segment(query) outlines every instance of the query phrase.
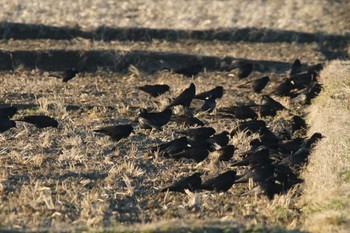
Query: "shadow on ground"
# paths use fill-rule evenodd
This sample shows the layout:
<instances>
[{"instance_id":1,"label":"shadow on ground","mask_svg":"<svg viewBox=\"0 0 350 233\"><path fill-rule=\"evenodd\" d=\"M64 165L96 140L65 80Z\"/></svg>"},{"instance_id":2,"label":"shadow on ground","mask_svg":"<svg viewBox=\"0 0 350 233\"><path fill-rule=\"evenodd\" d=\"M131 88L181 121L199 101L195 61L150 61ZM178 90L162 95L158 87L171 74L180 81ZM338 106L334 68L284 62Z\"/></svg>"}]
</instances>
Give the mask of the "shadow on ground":
<instances>
[{"instance_id":1,"label":"shadow on ground","mask_svg":"<svg viewBox=\"0 0 350 233\"><path fill-rule=\"evenodd\" d=\"M271 71L279 73L283 73L290 68L290 64L285 62L262 60L249 60L230 57L221 58L213 56L200 56L187 54L163 52L135 51L126 52L124 51L105 50L83 51L49 50L51 51L4 51L0 52L0 70L14 70L19 67L30 70L35 69L39 69L43 71L57 71L71 68L75 68L83 72L95 72L100 69L120 73L125 73L131 65L135 66L141 71L150 74L164 70L174 70L186 67L199 65L208 71L218 71L223 70L224 66L230 64L235 60L243 60L250 61L254 66L254 70L262 72Z\"/></svg>"},{"instance_id":2,"label":"shadow on ground","mask_svg":"<svg viewBox=\"0 0 350 233\"><path fill-rule=\"evenodd\" d=\"M315 33L302 32L289 30L283 30L263 28L234 28L199 30L185 30L163 29L141 28L114 28L103 26L97 28L89 31L82 30L78 27L73 28L67 27L57 27L40 24L28 24L5 22L0 23L0 34L1 38L6 39L24 40L43 39L66 40L77 38L83 38L93 40L97 40L110 41L114 40L125 41L152 41L153 39L171 41L187 40L218 41L266 43L276 42L297 43L318 43L320 50L328 60L340 58L344 59L349 57L347 50L348 42L350 38L350 34L341 35L331 34L326 34L321 32Z\"/></svg>"}]
</instances>

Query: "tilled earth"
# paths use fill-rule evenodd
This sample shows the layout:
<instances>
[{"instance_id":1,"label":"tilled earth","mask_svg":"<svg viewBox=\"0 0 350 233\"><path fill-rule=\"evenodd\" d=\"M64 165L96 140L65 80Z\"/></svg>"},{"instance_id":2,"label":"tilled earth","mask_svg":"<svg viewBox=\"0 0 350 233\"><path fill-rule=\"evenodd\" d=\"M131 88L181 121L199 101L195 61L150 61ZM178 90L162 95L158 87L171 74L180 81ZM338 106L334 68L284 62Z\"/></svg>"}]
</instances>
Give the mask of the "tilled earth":
<instances>
[{"instance_id":1,"label":"tilled earth","mask_svg":"<svg viewBox=\"0 0 350 233\"><path fill-rule=\"evenodd\" d=\"M289 68L282 72L260 72L256 70L269 70L269 68L259 66L259 61L254 61L254 70L246 79L238 79L236 69L229 71L204 71L192 77L188 77L166 70L148 74L131 65L123 74L101 71L93 73L80 73L67 84L39 70L27 71L22 68L2 73L1 78L2 85L1 92L3 103L12 104L22 109L12 119L18 119L25 115L44 114L56 118L59 122L59 128L38 129L23 122L17 122L17 126L1 135L1 194L2 199L1 218L6 225L35 228L40 227L59 226L63 224L81 226L105 226L116 223L156 222L162 220L177 218L186 219L217 219L241 222L245 224L289 225L295 227L300 215L295 203L300 193L298 186L294 186L288 193L276 196L273 200L251 191L255 184L234 184L229 191L222 193L204 191L188 194L159 191L183 177L198 171L203 173L202 179L206 180L230 169L236 170L238 174L243 174L249 167L233 168L232 163L240 158L240 154L251 148L249 143L260 135L241 132L233 135L229 143L237 147L233 158L227 162L216 162L212 155L200 163L184 159L178 160L162 157L160 153L150 151L150 147L181 137L176 131L186 128L183 125L171 122L164 126L162 131L141 129L135 121L140 108L146 108L150 111L161 111L166 105L192 82L196 85L196 94L222 85L225 90L224 96L218 100L216 110L210 113L198 111L204 101L195 99L190 106L194 114L208 126L215 128L217 133L234 130L242 120L233 117L223 118L218 115L217 109L237 105L260 104L262 95L270 94L276 100L282 103L287 109L278 112L275 117L258 117L266 122L269 128L275 133L279 132L280 127L290 128L292 115L303 115L303 102L300 98L281 97L271 94L284 78L289 78ZM134 133L129 137L115 143L106 136L96 134L92 131L102 126L122 124L131 123L134 127ZM137 89L137 85L156 84L169 84L170 91L159 97L153 98ZM269 76L271 80L261 94L254 93L249 82L265 75ZM305 131L301 130L295 133L291 132L292 137L305 136ZM181 115L183 111L182 107L174 107L174 115Z\"/></svg>"}]
</instances>

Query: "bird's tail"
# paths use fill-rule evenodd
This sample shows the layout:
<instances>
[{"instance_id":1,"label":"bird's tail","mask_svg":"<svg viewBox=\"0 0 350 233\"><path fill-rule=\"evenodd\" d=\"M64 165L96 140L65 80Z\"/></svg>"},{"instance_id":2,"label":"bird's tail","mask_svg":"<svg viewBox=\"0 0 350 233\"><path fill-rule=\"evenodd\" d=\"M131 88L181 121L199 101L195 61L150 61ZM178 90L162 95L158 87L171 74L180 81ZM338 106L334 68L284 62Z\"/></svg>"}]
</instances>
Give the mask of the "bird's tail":
<instances>
[{"instance_id":1,"label":"bird's tail","mask_svg":"<svg viewBox=\"0 0 350 233\"><path fill-rule=\"evenodd\" d=\"M15 121L25 122L27 121L23 118L18 119L14 120Z\"/></svg>"},{"instance_id":2,"label":"bird's tail","mask_svg":"<svg viewBox=\"0 0 350 233\"><path fill-rule=\"evenodd\" d=\"M237 176L237 178L234 183L247 183L249 181L249 177L248 179L244 174L242 175Z\"/></svg>"},{"instance_id":3,"label":"bird's tail","mask_svg":"<svg viewBox=\"0 0 350 233\"><path fill-rule=\"evenodd\" d=\"M247 81L237 86L239 88L246 87L247 84L252 83L252 80L248 80L250 81Z\"/></svg>"},{"instance_id":4,"label":"bird's tail","mask_svg":"<svg viewBox=\"0 0 350 233\"><path fill-rule=\"evenodd\" d=\"M170 188L171 187L167 187L162 189L161 188L160 192L164 192L171 191Z\"/></svg>"},{"instance_id":5,"label":"bird's tail","mask_svg":"<svg viewBox=\"0 0 350 233\"><path fill-rule=\"evenodd\" d=\"M102 129L97 129L92 131L95 131L93 132L100 133L104 133L106 131Z\"/></svg>"},{"instance_id":6,"label":"bird's tail","mask_svg":"<svg viewBox=\"0 0 350 233\"><path fill-rule=\"evenodd\" d=\"M53 74L49 74L48 77L54 77L58 79L62 79L62 77L58 75Z\"/></svg>"}]
</instances>

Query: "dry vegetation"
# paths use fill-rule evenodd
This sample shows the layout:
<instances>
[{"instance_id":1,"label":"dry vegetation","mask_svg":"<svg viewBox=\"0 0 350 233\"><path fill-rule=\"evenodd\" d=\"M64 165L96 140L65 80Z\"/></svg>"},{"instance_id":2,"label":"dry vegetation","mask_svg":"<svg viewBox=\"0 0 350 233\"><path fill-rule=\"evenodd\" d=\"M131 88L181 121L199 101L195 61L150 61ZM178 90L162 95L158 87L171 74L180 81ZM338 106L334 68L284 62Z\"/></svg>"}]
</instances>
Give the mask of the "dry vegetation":
<instances>
[{"instance_id":1,"label":"dry vegetation","mask_svg":"<svg viewBox=\"0 0 350 233\"><path fill-rule=\"evenodd\" d=\"M248 89L237 88L238 84L233 73L220 72L214 73L202 73L193 80L170 72L161 72L152 76L147 76L134 69L129 74L120 75L103 72L91 75L87 74L74 79L67 84L41 73L18 70L12 73L5 73L0 77L3 84L1 91L4 102L37 103L40 108L20 111L18 117L32 113L43 113L54 117L60 121L60 128L39 130L29 125L18 123L17 128L3 134L1 138L2 149L1 154L1 188L2 202L0 218L4 226L35 229L50 227L58 229L65 225L77 227L97 227L128 223L156 221L178 218L209 220L214 219L237 222L244 221L246 226L258 223L295 228L300 214L294 209L296 190L292 190L289 194L276 197L272 202L262 196L258 198L248 192L247 185L235 185L228 193L219 194L204 192L192 195L159 193L159 190L180 177L195 171L203 171L206 177L211 177L230 168L230 163L213 164L210 158L199 165L188 161L179 162L161 157L156 153L149 153L148 148L152 145L175 138L174 129L180 129L175 123L168 124L163 131L149 131L136 128L135 133L127 139L116 143L103 136L95 135L92 131L99 126L131 122L136 116L139 108L146 107L161 110L167 103L167 99L174 96L191 82L196 83L198 93L218 85L223 85L227 91L224 98L218 101L218 107L229 106L238 102L259 101L259 97ZM164 83L171 86L172 91L157 99L153 99L133 88L146 83ZM232 130L236 123L230 119L220 119L212 115L199 113L198 117L212 126L219 132L223 130ZM249 141L257 135L247 137L242 132L230 140L238 149L235 156L249 148ZM73 112L65 110L66 105L92 105L97 107ZM277 83L281 75L270 74ZM291 117L287 112L281 112L280 117ZM275 84L270 84L266 92L270 92ZM281 101L288 107L288 102L282 97ZM262 76L256 71L252 77ZM271 118L267 122L278 121ZM113 111L106 107L113 106ZM197 100L193 106L200 104Z\"/></svg>"},{"instance_id":2,"label":"dry vegetation","mask_svg":"<svg viewBox=\"0 0 350 233\"><path fill-rule=\"evenodd\" d=\"M267 227L277 231L300 228L316 232L326 229L330 232L345 231L349 225L348 213L349 209L349 139L346 135L349 130L349 63L333 62L322 74L322 80L325 90L309 110L308 118L311 126L308 135L320 130L326 137L316 149L304 174L305 182L302 189L298 186L285 195L277 196L271 201L264 197L251 194L246 185L235 185L226 193L201 192L194 194L159 193L160 189L185 175L198 170L204 172L204 180L230 168L230 163L213 164L210 157L199 165L186 161L179 162L162 158L156 153L148 153L149 146L178 137L173 131L181 127L173 123L166 125L163 131L146 131L135 127L135 132L128 138L116 143L103 136L94 134L93 130L100 126L132 122L141 107L159 110L191 82L196 84L198 93L221 84L227 91L224 98L218 101L218 107L230 106L238 102L260 101L259 96L239 87L234 72L205 72L194 78L187 78L166 71L148 75L133 67L126 73L113 73L103 70L92 73L82 73L67 84L48 76L47 72L39 70L27 71L24 66L15 70L0 73L0 103L15 104L38 104L37 108L21 109L16 118L30 114L46 114L54 117L61 123L57 129L39 129L24 123L18 123L16 128L0 135L0 228L13 229L67 231L88 230L168 230L174 228L195 228L215 226L223 230L252 229L257 226ZM350 32L349 1L273 1L205 1L137 1L19 1L0 0L3 9L0 13L0 21L43 24L57 26L78 26L85 30L103 25L114 27L139 27L185 29L264 27L279 30L291 30L299 32L346 34ZM142 50L185 53L197 55L228 56L260 60L292 62L296 57L308 63L324 62L327 58L320 48L320 43L292 43L280 42L262 43L207 41L178 41L124 42L116 41L104 42L76 38L72 40L0 40L0 48L7 51L26 50L44 51L52 49L85 51L101 49L107 51L120 50L125 51ZM169 84L172 90L160 98L153 99L133 87L150 83ZM234 129L236 122L220 119L200 112L197 116L219 131ZM270 123L282 118L290 119L291 114L304 114L304 109L289 102L287 98L276 98L292 110L280 112L277 119L266 119ZM230 143L238 147L235 156L249 148L249 141L258 135L248 137L242 133L232 138ZM264 92L268 93L287 73L268 73L273 80ZM79 110L67 111L69 105L82 106ZM256 71L251 77L258 77L263 75ZM193 106L199 106L200 102L196 101Z\"/></svg>"},{"instance_id":3,"label":"dry vegetation","mask_svg":"<svg viewBox=\"0 0 350 233\"><path fill-rule=\"evenodd\" d=\"M20 0L0 0L4 10L0 12L0 21L35 23L57 26L79 26L83 28L94 28L102 25L114 27L139 27L185 29L227 28L234 27L242 28L249 27L267 28L285 30L292 30L304 32L320 32L340 34L347 33L350 27L350 22L348 12L350 6L348 1L344 0L337 1L329 0L292 0L247 1L239 0L203 1L199 0L189 1L183 0L175 1L167 0L163 1L151 0L144 1L140 0L126 1L103 1L87 0L73 1L65 0L57 2L42 0L28 1L24 2Z\"/></svg>"},{"instance_id":4,"label":"dry vegetation","mask_svg":"<svg viewBox=\"0 0 350 233\"><path fill-rule=\"evenodd\" d=\"M218 41L200 41L192 40L176 42L172 42L156 40L152 40L152 43L146 42L124 41L112 41L108 43L101 41L93 41L80 38L68 41L56 40L30 40L26 42L15 40L6 40L0 41L0 48L12 51L20 50L29 51L61 50L82 51L97 50L108 51L112 51L116 49L121 50L125 52L139 50L145 51L174 52L189 54L194 54L204 56L215 56L222 57L229 56L237 58L242 58L258 60L268 60L284 62L291 62L295 58L293 55L298 53L298 57L309 63L316 63L326 59L324 55L319 51L317 43L269 43L269 47L266 51L266 43L261 43L237 42L237 43Z\"/></svg>"},{"instance_id":5,"label":"dry vegetation","mask_svg":"<svg viewBox=\"0 0 350 233\"><path fill-rule=\"evenodd\" d=\"M349 213L350 209L350 140L349 136L350 128L350 119L349 115L350 105L350 62L332 61L321 74L321 80L324 85L324 90L311 107L308 109L309 113L308 120L312 126L310 130L320 131L326 136L319 144L311 157L310 163L304 174L305 180L303 202L306 205L304 209L305 213L305 229L315 232L348 232L350 225Z\"/></svg>"}]
</instances>

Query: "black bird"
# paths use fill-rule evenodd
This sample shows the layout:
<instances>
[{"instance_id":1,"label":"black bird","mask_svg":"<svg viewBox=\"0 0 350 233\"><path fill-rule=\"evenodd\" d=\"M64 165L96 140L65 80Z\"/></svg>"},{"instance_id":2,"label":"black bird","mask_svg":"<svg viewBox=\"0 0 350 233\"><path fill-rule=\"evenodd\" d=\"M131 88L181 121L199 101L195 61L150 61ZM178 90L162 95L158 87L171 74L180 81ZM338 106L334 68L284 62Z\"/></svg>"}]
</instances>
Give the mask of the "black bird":
<instances>
[{"instance_id":1,"label":"black bird","mask_svg":"<svg viewBox=\"0 0 350 233\"><path fill-rule=\"evenodd\" d=\"M274 148L274 149L278 148L278 143L280 139L270 130L266 127L261 127L258 132L260 137L260 142L261 140L262 144L270 148Z\"/></svg>"},{"instance_id":2,"label":"black bird","mask_svg":"<svg viewBox=\"0 0 350 233\"><path fill-rule=\"evenodd\" d=\"M213 145L214 148L217 145L221 147L223 147L227 145L230 139L229 136L229 132L225 131L220 132L222 133L216 134L212 136L209 139L205 140Z\"/></svg>"},{"instance_id":3,"label":"black bird","mask_svg":"<svg viewBox=\"0 0 350 233\"><path fill-rule=\"evenodd\" d=\"M235 118L240 119L255 119L257 118L257 114L248 106L240 105L242 106L235 106L224 108L218 109L219 112L223 112L231 114L233 114Z\"/></svg>"},{"instance_id":4,"label":"black bird","mask_svg":"<svg viewBox=\"0 0 350 233\"><path fill-rule=\"evenodd\" d=\"M185 136L177 139L175 139L169 142L167 142L151 148L151 151L154 152L158 150L163 156L167 157L180 152L188 148L188 141L186 137Z\"/></svg>"},{"instance_id":5,"label":"black bird","mask_svg":"<svg viewBox=\"0 0 350 233\"><path fill-rule=\"evenodd\" d=\"M10 120L7 118L0 118L0 133L2 133L10 129L11 128L15 128L16 126L16 125L15 121L11 120Z\"/></svg>"},{"instance_id":6,"label":"black bird","mask_svg":"<svg viewBox=\"0 0 350 233\"><path fill-rule=\"evenodd\" d=\"M301 129L307 129L307 126L305 120L299 116L295 115L292 118L292 128L293 132L294 132Z\"/></svg>"},{"instance_id":7,"label":"black bird","mask_svg":"<svg viewBox=\"0 0 350 233\"><path fill-rule=\"evenodd\" d=\"M319 133L314 133L311 137L304 142L301 148L294 153L286 157L282 160L281 164L284 165L295 167L295 166L299 167L303 165L307 162L309 154L310 154L312 148L316 142L323 138L323 135Z\"/></svg>"},{"instance_id":8,"label":"black bird","mask_svg":"<svg viewBox=\"0 0 350 233\"><path fill-rule=\"evenodd\" d=\"M272 93L278 96L290 96L291 92L291 91L293 88L293 84L291 80L287 78L283 80L282 83L279 84Z\"/></svg>"},{"instance_id":9,"label":"black bird","mask_svg":"<svg viewBox=\"0 0 350 233\"><path fill-rule=\"evenodd\" d=\"M42 115L32 115L30 116L26 116L20 119L16 120L17 121L21 121L35 125L38 128L54 127L57 128L58 126L58 121L53 118L48 116Z\"/></svg>"},{"instance_id":10,"label":"black bird","mask_svg":"<svg viewBox=\"0 0 350 233\"><path fill-rule=\"evenodd\" d=\"M320 93L322 89L322 85L316 82L315 82L310 86L312 87L307 88L305 104L310 104L312 99L316 97Z\"/></svg>"},{"instance_id":11,"label":"black bird","mask_svg":"<svg viewBox=\"0 0 350 233\"><path fill-rule=\"evenodd\" d=\"M236 183L246 183L251 179L255 182L257 183L261 183L270 177L272 177L274 173L274 165L270 163L266 163L262 164L259 164L248 170L243 174L239 176L239 177L236 181Z\"/></svg>"},{"instance_id":12,"label":"black bird","mask_svg":"<svg viewBox=\"0 0 350 233\"><path fill-rule=\"evenodd\" d=\"M260 93L262 89L266 86L270 79L268 76L263 76L263 77L255 79L256 80L250 80L244 83L237 86L238 88L247 87L247 84L251 83L251 87L255 93Z\"/></svg>"},{"instance_id":13,"label":"black bird","mask_svg":"<svg viewBox=\"0 0 350 233\"><path fill-rule=\"evenodd\" d=\"M259 93L263 90L269 81L271 79L267 76L265 76L260 78L259 78L253 81L252 84L252 88L254 92Z\"/></svg>"},{"instance_id":14,"label":"black bird","mask_svg":"<svg viewBox=\"0 0 350 233\"><path fill-rule=\"evenodd\" d=\"M259 146L263 146L264 145L262 141L258 138L251 140L249 144L250 146L250 150L252 151L258 148Z\"/></svg>"},{"instance_id":15,"label":"black bird","mask_svg":"<svg viewBox=\"0 0 350 233\"><path fill-rule=\"evenodd\" d=\"M245 166L257 164L265 164L266 162L270 162L269 153L269 149L265 146L261 146L257 148L256 149L247 151L241 154L242 160L232 163L233 166Z\"/></svg>"},{"instance_id":16,"label":"black bird","mask_svg":"<svg viewBox=\"0 0 350 233\"><path fill-rule=\"evenodd\" d=\"M240 122L238 126L230 132L231 137L235 135L238 132L245 131L249 134L253 133L257 133L261 128L262 127L266 127L266 122L262 120L254 120L250 121Z\"/></svg>"},{"instance_id":17,"label":"black bird","mask_svg":"<svg viewBox=\"0 0 350 233\"><path fill-rule=\"evenodd\" d=\"M170 121L172 114L172 110L170 109L165 109L164 111L160 112L148 112L146 109L142 108L141 107L138 117L138 121L141 127L142 128L146 129L150 129L154 128L159 130L163 130L161 128Z\"/></svg>"},{"instance_id":18,"label":"black bird","mask_svg":"<svg viewBox=\"0 0 350 233\"><path fill-rule=\"evenodd\" d=\"M167 85L155 84L157 85L147 85L136 87L140 90L148 94L153 97L157 97L163 94L168 91L169 91L170 87Z\"/></svg>"},{"instance_id":19,"label":"black bird","mask_svg":"<svg viewBox=\"0 0 350 233\"><path fill-rule=\"evenodd\" d=\"M263 194L265 194L269 199L273 199L274 195L277 194L282 194L286 192L292 187L296 184L303 182L303 179L299 179L293 172L290 168L286 166L282 166L282 170L278 164L276 167L275 165L275 171L276 175L268 178L259 184L259 186Z\"/></svg>"},{"instance_id":20,"label":"black bird","mask_svg":"<svg viewBox=\"0 0 350 233\"><path fill-rule=\"evenodd\" d=\"M210 191L214 190L217 192L225 192L229 190L235 182L236 178L236 171L232 170L230 170L221 174L216 177L209 179L201 184L201 189L207 190L211 190Z\"/></svg>"},{"instance_id":21,"label":"black bird","mask_svg":"<svg viewBox=\"0 0 350 233\"><path fill-rule=\"evenodd\" d=\"M176 69L173 70L174 74L175 73L181 74L188 77L196 76L199 72L203 71L204 68L202 64L196 63L195 64L191 64L185 67L180 68Z\"/></svg>"},{"instance_id":22,"label":"black bird","mask_svg":"<svg viewBox=\"0 0 350 233\"><path fill-rule=\"evenodd\" d=\"M208 91L203 92L194 96L194 99L199 99L203 100L210 99L215 99L222 98L223 94L224 94L224 90L222 86L216 86L216 87Z\"/></svg>"},{"instance_id":23,"label":"black bird","mask_svg":"<svg viewBox=\"0 0 350 233\"><path fill-rule=\"evenodd\" d=\"M0 108L0 118L7 118L9 119L13 117L17 112L17 108L13 106L9 106L11 107L6 107Z\"/></svg>"},{"instance_id":24,"label":"black bird","mask_svg":"<svg viewBox=\"0 0 350 233\"><path fill-rule=\"evenodd\" d=\"M197 118L187 114L188 115L180 115L182 116L176 115L175 117L175 115L171 117L171 121L173 121L177 123L178 124L183 125L187 127L192 126L204 126L204 123L200 120Z\"/></svg>"},{"instance_id":25,"label":"black bird","mask_svg":"<svg viewBox=\"0 0 350 233\"><path fill-rule=\"evenodd\" d=\"M239 79L243 79L249 76L253 70L253 64L247 61L237 61L234 65L237 69L238 67L238 77Z\"/></svg>"},{"instance_id":26,"label":"black bird","mask_svg":"<svg viewBox=\"0 0 350 233\"><path fill-rule=\"evenodd\" d=\"M292 167L296 167L298 168L306 163L308 159L308 157L310 153L310 149L305 147L306 146L303 146L295 152L293 154L289 155L283 159L282 160L280 164L283 165Z\"/></svg>"},{"instance_id":27,"label":"black bird","mask_svg":"<svg viewBox=\"0 0 350 233\"><path fill-rule=\"evenodd\" d=\"M281 110L287 109L284 106L269 96L267 95L262 95L262 102L261 104L263 105L270 106L268 107L278 110L276 111Z\"/></svg>"},{"instance_id":28,"label":"black bird","mask_svg":"<svg viewBox=\"0 0 350 233\"><path fill-rule=\"evenodd\" d=\"M302 72L302 65L299 59L296 59L292 65L291 68L290 72L290 76L292 76Z\"/></svg>"},{"instance_id":29,"label":"black bird","mask_svg":"<svg viewBox=\"0 0 350 233\"><path fill-rule=\"evenodd\" d=\"M321 63L318 63L318 64L310 66L307 68L307 72L310 73L317 75L318 75L323 68L325 66Z\"/></svg>"},{"instance_id":30,"label":"black bird","mask_svg":"<svg viewBox=\"0 0 350 233\"><path fill-rule=\"evenodd\" d=\"M259 112L260 116L263 117L272 116L272 117L276 116L277 112L277 110L276 109L271 107L268 105L258 105L257 108L257 112Z\"/></svg>"},{"instance_id":31,"label":"black bird","mask_svg":"<svg viewBox=\"0 0 350 233\"><path fill-rule=\"evenodd\" d=\"M282 184L285 189L287 190L293 186L295 184L303 182L303 179L298 178L298 175L288 166L283 165L279 164L274 164L274 177L276 180L277 181Z\"/></svg>"},{"instance_id":32,"label":"black bird","mask_svg":"<svg viewBox=\"0 0 350 233\"><path fill-rule=\"evenodd\" d=\"M194 141L200 140L204 140L210 138L210 136L214 134L217 131L211 127L201 127L199 128L192 128L180 131L176 131L176 132L181 134L187 136Z\"/></svg>"},{"instance_id":33,"label":"black bird","mask_svg":"<svg viewBox=\"0 0 350 233\"><path fill-rule=\"evenodd\" d=\"M71 69L67 69L62 72L63 73L57 74L50 74L49 76L58 78L62 79L63 82L67 82L75 77L79 72L79 71L73 68Z\"/></svg>"},{"instance_id":34,"label":"black bird","mask_svg":"<svg viewBox=\"0 0 350 233\"><path fill-rule=\"evenodd\" d=\"M200 109L200 111L212 112L216 106L216 99L210 98L209 99L205 99L203 104Z\"/></svg>"},{"instance_id":35,"label":"black bird","mask_svg":"<svg viewBox=\"0 0 350 233\"><path fill-rule=\"evenodd\" d=\"M260 188L261 193L265 195L270 200L272 200L276 194L281 194L286 191L286 190L281 183L280 183L273 177L269 177L269 178L265 180L259 184L258 188Z\"/></svg>"},{"instance_id":36,"label":"black bird","mask_svg":"<svg viewBox=\"0 0 350 233\"><path fill-rule=\"evenodd\" d=\"M96 132L104 134L110 136L110 138L116 141L118 141L122 139L122 138L126 138L130 135L133 130L133 128L131 125L127 124L123 125L109 126L104 127L94 130L94 132Z\"/></svg>"},{"instance_id":37,"label":"black bird","mask_svg":"<svg viewBox=\"0 0 350 233\"><path fill-rule=\"evenodd\" d=\"M171 155L171 158L178 159L184 158L193 160L198 163L202 161L207 158L209 154L210 144L202 141L200 142L196 141L194 145L188 149L185 149L185 150Z\"/></svg>"},{"instance_id":38,"label":"black bird","mask_svg":"<svg viewBox=\"0 0 350 233\"><path fill-rule=\"evenodd\" d=\"M316 143L323 138L325 137L320 133L314 133L311 137L304 142L305 147L308 148L312 148L315 144Z\"/></svg>"},{"instance_id":39,"label":"black bird","mask_svg":"<svg viewBox=\"0 0 350 233\"><path fill-rule=\"evenodd\" d=\"M322 89L322 85L315 81L312 81L304 86L303 86L298 89L295 89L292 93L291 91L290 97L295 99L299 96L303 96L304 97L300 98L302 100L295 100L300 102L304 101L304 104L310 104L312 99L316 97L320 92Z\"/></svg>"},{"instance_id":40,"label":"black bird","mask_svg":"<svg viewBox=\"0 0 350 233\"><path fill-rule=\"evenodd\" d=\"M298 137L293 139L287 140L283 140L278 142L278 151L281 153L289 155L297 151L302 146L304 141L303 138Z\"/></svg>"},{"instance_id":41,"label":"black bird","mask_svg":"<svg viewBox=\"0 0 350 233\"><path fill-rule=\"evenodd\" d=\"M192 192L193 192L201 188L201 185L202 181L200 175L201 177L201 173L197 172L191 175L192 176L185 177L176 182L172 185L168 187L161 190L161 192L171 191L176 192L180 192L184 193L186 188L187 189L191 191Z\"/></svg>"},{"instance_id":42,"label":"black bird","mask_svg":"<svg viewBox=\"0 0 350 233\"><path fill-rule=\"evenodd\" d=\"M235 151L235 147L232 145L228 145L219 149L212 153L216 156L218 156L218 161L229 161L233 156Z\"/></svg>"},{"instance_id":43,"label":"black bird","mask_svg":"<svg viewBox=\"0 0 350 233\"><path fill-rule=\"evenodd\" d=\"M195 95L196 87L195 89L195 84L191 83L189 87L187 88L177 97L169 104L168 108L174 106L181 105L185 108L188 108L190 105Z\"/></svg>"},{"instance_id":44,"label":"black bird","mask_svg":"<svg viewBox=\"0 0 350 233\"><path fill-rule=\"evenodd\" d=\"M291 76L290 79L293 85L293 88L300 89L307 87L314 81L318 81L316 79L316 75L311 73L304 72L302 73L301 73Z\"/></svg>"}]
</instances>

